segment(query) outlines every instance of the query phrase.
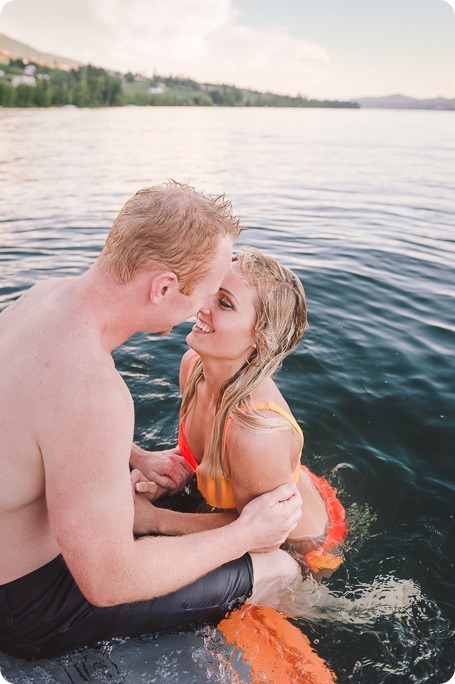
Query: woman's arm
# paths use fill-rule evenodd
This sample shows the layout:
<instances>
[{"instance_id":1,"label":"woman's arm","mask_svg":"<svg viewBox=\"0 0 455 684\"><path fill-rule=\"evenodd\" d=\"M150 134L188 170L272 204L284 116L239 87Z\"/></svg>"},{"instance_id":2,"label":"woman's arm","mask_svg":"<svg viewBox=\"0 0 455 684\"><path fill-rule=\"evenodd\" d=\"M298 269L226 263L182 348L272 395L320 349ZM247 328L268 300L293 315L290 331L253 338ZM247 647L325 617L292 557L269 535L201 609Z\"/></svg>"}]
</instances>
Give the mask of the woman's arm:
<instances>
[{"instance_id":1,"label":"woman's arm","mask_svg":"<svg viewBox=\"0 0 455 684\"><path fill-rule=\"evenodd\" d=\"M263 493L270 491L279 485L292 482L292 475L300 455L299 443L291 426L287 429L262 432L257 432L232 424L227 435L225 458L225 465L230 477L238 513L240 513L248 502Z\"/></svg>"},{"instance_id":2,"label":"woman's arm","mask_svg":"<svg viewBox=\"0 0 455 684\"><path fill-rule=\"evenodd\" d=\"M181 490L193 476L192 470L188 467L177 446L171 449L156 451L148 451L141 448L137 445L133 443L130 458L130 467L141 471L149 482L155 483L158 487L159 494L154 496L155 499L165 493L174 494Z\"/></svg>"}]
</instances>

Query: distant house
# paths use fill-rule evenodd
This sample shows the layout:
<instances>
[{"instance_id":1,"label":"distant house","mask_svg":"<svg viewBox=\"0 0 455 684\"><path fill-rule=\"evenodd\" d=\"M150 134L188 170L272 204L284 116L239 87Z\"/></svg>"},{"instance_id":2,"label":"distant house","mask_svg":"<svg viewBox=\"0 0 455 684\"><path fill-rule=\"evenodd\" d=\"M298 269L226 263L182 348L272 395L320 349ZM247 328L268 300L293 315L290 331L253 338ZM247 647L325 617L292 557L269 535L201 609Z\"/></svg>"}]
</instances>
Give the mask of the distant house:
<instances>
[{"instance_id":1,"label":"distant house","mask_svg":"<svg viewBox=\"0 0 455 684\"><path fill-rule=\"evenodd\" d=\"M5 72L2 70L0 70L0 78L4 76L5 76Z\"/></svg>"},{"instance_id":2,"label":"distant house","mask_svg":"<svg viewBox=\"0 0 455 684\"><path fill-rule=\"evenodd\" d=\"M36 73L36 65L32 64L29 64L25 66L24 70L24 74L31 76L34 76Z\"/></svg>"},{"instance_id":3,"label":"distant house","mask_svg":"<svg viewBox=\"0 0 455 684\"><path fill-rule=\"evenodd\" d=\"M11 80L11 84L14 88L20 85L24 85L35 86L36 82L34 76L30 75L14 75Z\"/></svg>"},{"instance_id":4,"label":"distant house","mask_svg":"<svg viewBox=\"0 0 455 684\"><path fill-rule=\"evenodd\" d=\"M152 94L160 94L164 93L167 87L165 83L160 82L150 88L149 89L149 93Z\"/></svg>"},{"instance_id":5,"label":"distant house","mask_svg":"<svg viewBox=\"0 0 455 684\"><path fill-rule=\"evenodd\" d=\"M51 78L49 74L41 73L39 74L37 74L36 78L39 80L50 80L50 78Z\"/></svg>"}]
</instances>

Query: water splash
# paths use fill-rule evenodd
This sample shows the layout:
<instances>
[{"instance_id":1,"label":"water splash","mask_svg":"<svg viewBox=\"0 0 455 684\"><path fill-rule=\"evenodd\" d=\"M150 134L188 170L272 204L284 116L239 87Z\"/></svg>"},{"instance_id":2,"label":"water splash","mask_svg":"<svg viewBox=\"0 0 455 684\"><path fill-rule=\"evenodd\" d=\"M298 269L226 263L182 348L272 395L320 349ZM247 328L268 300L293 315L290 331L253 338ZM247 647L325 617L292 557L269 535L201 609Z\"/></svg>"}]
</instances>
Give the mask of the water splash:
<instances>
[{"instance_id":1,"label":"water splash","mask_svg":"<svg viewBox=\"0 0 455 684\"><path fill-rule=\"evenodd\" d=\"M353 652L364 656L351 665L350 681L355 682L371 681L392 683L404 675L410 683L418 683L444 680L435 680L435 663L439 661L450 634L450 624L442 615L438 606L426 596L415 581L388 575L376 577L371 584L361 583L336 592L312 579L304 581L279 608L296 617L302 631L325 635L325 639L333 645L328 651L323 649L321 655L329 660L331 655L342 661L336 645L348 640L359 645Z\"/></svg>"},{"instance_id":2,"label":"water splash","mask_svg":"<svg viewBox=\"0 0 455 684\"><path fill-rule=\"evenodd\" d=\"M373 625L378 619L386 617L411 616L417 613L424 615L430 606L435 607L422 593L416 582L406 579L398 579L392 576L376 578L371 584L359 583L356 587L346 589L342 592L331 591L329 587L310 578L301 581L298 585L294 585L288 596L281 598L277 608L295 618L302 617L313 622L328 621L335 623L362 625Z\"/></svg>"},{"instance_id":3,"label":"water splash","mask_svg":"<svg viewBox=\"0 0 455 684\"><path fill-rule=\"evenodd\" d=\"M238 671L240 664L240 657L235 654L229 654L226 648L225 640L219 631L213 627L205 627L199 633L203 638L203 645L194 651L192 655L193 660L201 669L206 677L206 681L227 684L247 684L247 681L242 679Z\"/></svg>"}]
</instances>

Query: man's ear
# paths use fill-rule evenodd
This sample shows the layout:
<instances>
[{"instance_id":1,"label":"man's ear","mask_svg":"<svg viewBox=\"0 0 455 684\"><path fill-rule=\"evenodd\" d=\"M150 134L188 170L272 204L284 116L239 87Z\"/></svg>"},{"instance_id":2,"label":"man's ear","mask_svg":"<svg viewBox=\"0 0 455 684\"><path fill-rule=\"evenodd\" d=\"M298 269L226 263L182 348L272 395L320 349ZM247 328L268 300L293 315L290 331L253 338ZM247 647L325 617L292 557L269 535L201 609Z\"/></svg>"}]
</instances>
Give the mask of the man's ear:
<instances>
[{"instance_id":1,"label":"man's ear","mask_svg":"<svg viewBox=\"0 0 455 684\"><path fill-rule=\"evenodd\" d=\"M169 294L178 289L178 279L175 273L171 271L156 273L150 282L150 294L149 294L151 302L155 305L159 305L165 297L169 296Z\"/></svg>"}]
</instances>

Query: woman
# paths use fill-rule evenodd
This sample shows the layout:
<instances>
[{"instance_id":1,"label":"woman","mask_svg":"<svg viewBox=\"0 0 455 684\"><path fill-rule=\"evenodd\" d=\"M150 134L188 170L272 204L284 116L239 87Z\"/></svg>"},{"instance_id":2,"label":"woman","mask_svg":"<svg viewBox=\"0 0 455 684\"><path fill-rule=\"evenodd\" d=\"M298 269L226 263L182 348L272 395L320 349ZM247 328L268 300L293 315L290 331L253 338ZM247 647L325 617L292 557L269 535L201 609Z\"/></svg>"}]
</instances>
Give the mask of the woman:
<instances>
[{"instance_id":1,"label":"woman","mask_svg":"<svg viewBox=\"0 0 455 684\"><path fill-rule=\"evenodd\" d=\"M304 435L272 378L283 360L298 344L307 325L305 293L299 280L293 272L253 248L243 248L235 258L217 294L204 304L187 339L190 349L182 358L180 374L182 396L178 445L179 450L192 474L196 475L198 488L210 506L238 513L253 498L286 482L295 481L302 497L302 518L283 546L317 577L328 575L342 563L336 548L346 535L344 509L326 480L318 477L299 464ZM181 534L225 524L229 517L197 514L187 514L155 509L154 529L162 534ZM147 491L147 484L136 484L136 491ZM132 475L135 483L144 478L137 471Z\"/></svg>"}]
</instances>

